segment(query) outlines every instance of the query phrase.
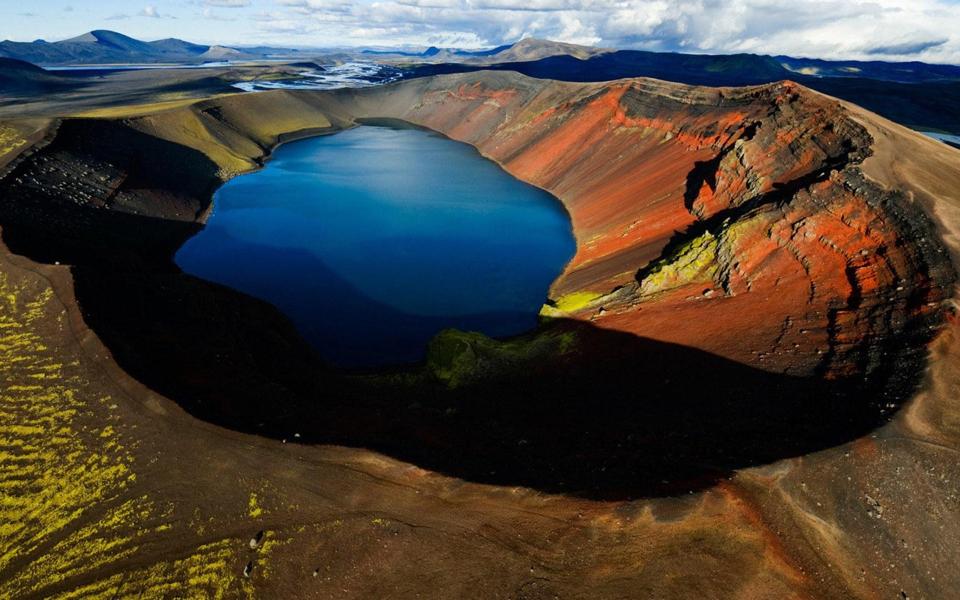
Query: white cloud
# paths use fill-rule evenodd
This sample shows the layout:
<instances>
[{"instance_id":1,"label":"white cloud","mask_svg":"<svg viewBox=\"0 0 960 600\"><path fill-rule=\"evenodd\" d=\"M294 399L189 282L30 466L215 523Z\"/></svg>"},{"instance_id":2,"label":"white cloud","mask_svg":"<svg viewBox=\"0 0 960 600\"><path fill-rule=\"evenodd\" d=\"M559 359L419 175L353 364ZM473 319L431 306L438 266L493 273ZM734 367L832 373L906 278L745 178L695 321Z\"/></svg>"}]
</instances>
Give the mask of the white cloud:
<instances>
[{"instance_id":1,"label":"white cloud","mask_svg":"<svg viewBox=\"0 0 960 600\"><path fill-rule=\"evenodd\" d=\"M960 9L955 0L369 0L354 2L339 0L273 0L276 10L261 14L257 19L262 38L280 32L298 36L297 42L321 45L368 45L437 44L456 39L462 47L492 46L531 36L570 42L614 47L695 52L748 52L841 58L898 60L907 59L960 63Z\"/></svg>"},{"instance_id":2,"label":"white cloud","mask_svg":"<svg viewBox=\"0 0 960 600\"><path fill-rule=\"evenodd\" d=\"M207 6L229 8L240 8L250 6L252 0L204 0L203 4Z\"/></svg>"},{"instance_id":3,"label":"white cloud","mask_svg":"<svg viewBox=\"0 0 960 600\"><path fill-rule=\"evenodd\" d=\"M205 19L216 21L229 22L236 21L237 19L233 17L229 17L216 13L209 8L204 8L199 14Z\"/></svg>"},{"instance_id":4,"label":"white cloud","mask_svg":"<svg viewBox=\"0 0 960 600\"><path fill-rule=\"evenodd\" d=\"M137 16L160 19L176 19L175 16L163 13L163 14L153 5L146 5ZM126 15L114 15L118 18L124 18Z\"/></svg>"}]
</instances>

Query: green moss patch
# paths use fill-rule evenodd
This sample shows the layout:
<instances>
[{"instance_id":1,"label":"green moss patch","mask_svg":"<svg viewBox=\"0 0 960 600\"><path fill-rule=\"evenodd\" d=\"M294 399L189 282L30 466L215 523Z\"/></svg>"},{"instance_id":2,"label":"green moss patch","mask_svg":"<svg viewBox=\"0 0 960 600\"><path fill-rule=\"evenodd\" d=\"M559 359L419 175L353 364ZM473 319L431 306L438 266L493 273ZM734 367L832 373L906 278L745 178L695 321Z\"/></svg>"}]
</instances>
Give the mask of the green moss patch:
<instances>
[{"instance_id":1,"label":"green moss patch","mask_svg":"<svg viewBox=\"0 0 960 600\"><path fill-rule=\"evenodd\" d=\"M717 256L718 240L710 231L704 233L682 244L667 256L657 261L647 268L640 281L640 291L643 296L674 289L691 283L711 281L718 269Z\"/></svg>"},{"instance_id":2,"label":"green moss patch","mask_svg":"<svg viewBox=\"0 0 960 600\"><path fill-rule=\"evenodd\" d=\"M576 335L571 331L552 330L503 341L496 340L477 332L465 332L449 328L436 335L428 347L426 369L433 377L451 388L460 387L481 379L488 373L500 375L523 369L525 365L553 356L563 355L573 350L576 344Z\"/></svg>"}]
</instances>

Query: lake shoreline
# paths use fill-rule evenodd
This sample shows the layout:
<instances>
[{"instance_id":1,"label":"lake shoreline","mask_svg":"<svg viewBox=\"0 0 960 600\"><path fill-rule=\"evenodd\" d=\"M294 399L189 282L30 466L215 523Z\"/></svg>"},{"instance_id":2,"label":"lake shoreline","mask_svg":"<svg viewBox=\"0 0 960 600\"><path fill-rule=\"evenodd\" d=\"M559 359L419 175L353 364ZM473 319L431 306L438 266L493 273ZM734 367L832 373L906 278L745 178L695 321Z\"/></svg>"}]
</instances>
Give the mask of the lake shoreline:
<instances>
[{"instance_id":1,"label":"lake shoreline","mask_svg":"<svg viewBox=\"0 0 960 600\"><path fill-rule=\"evenodd\" d=\"M332 361L349 368L410 364L423 360L428 342L439 330L454 327L502 338L525 333L537 327L539 309L547 299L548 288L573 256L575 245L568 213L553 195L517 180L470 146L402 120L358 120L359 127L341 129L323 128L321 136L297 136L283 140L256 171L231 180L216 191L204 220L206 226L179 249L174 261L186 271L228 285L280 305L323 356L337 356L336 347L346 339L362 337L365 330L391 358ZM325 218L306 217L313 224L306 231L302 222L288 222L298 234L280 232L283 221L270 221L271 236L257 238L263 255L251 254L234 234L224 235L230 222L231 195L249 186L257 192L259 222L242 225L246 236L269 219L283 219L288 206L300 206L307 216L318 210L332 210ZM280 281L278 273L290 269L286 260L267 270L256 266L277 252L267 248L279 238L284 247L327 248L336 255L332 269L301 254L289 258L302 264ZM331 182L311 193L359 193L353 200L374 204L364 210L349 208L353 216L345 220L340 214L350 203L338 209L323 202L292 200L302 194L298 180ZM567 237L549 273L537 277L526 271L557 244L541 237L535 217L542 203L550 219ZM448 249L424 253L417 259L389 254L373 259L380 244L359 241L369 236L392 235L404 253L422 254L417 238L431 245L445 237ZM322 152L322 165L274 177L270 170L289 168L293 156L308 156L307 152ZM237 247L222 260L206 257L201 249L208 239ZM325 319L352 324L351 336L317 334L328 329ZM522 236L508 233L508 221L496 226L494 219L523 219ZM380 274L354 275L353 271L362 270L365 259L384 271ZM521 293L528 317L510 316L520 305L510 298ZM336 292L325 293L316 288L318 278L328 280ZM516 247L498 268L496 257L508 247ZM253 271L274 282L270 285L259 284L251 279ZM308 280L313 292L291 292ZM405 224L384 220L393 210ZM343 308L368 305L371 314ZM348 257L337 248L346 245L356 248ZM332 246L311 236L337 238ZM445 323L438 311L455 310ZM368 330L382 319L381 334ZM420 342L401 342L403 332ZM261 188L257 181L269 182L276 190ZM206 252L218 257L221 250L215 245ZM414 334L420 322L429 335ZM342 232L354 227L357 235L344 237ZM345 140L358 140L364 148L355 148ZM444 226L432 227L427 224L442 218ZM341 293L348 294L341 301L327 297ZM537 293L532 282L542 282L543 290ZM340 148L335 152L321 150L331 144ZM346 181L335 173L345 167ZM237 262L248 265L237 271ZM442 172L434 166L445 162Z\"/></svg>"}]
</instances>

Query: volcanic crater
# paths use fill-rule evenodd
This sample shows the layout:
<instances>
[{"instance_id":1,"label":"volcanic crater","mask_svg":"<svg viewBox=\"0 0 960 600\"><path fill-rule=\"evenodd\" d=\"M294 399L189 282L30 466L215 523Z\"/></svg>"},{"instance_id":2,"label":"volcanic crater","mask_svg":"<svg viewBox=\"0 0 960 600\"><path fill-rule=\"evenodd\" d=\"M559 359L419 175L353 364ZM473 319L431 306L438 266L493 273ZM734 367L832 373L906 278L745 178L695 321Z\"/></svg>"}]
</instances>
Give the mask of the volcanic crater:
<instances>
[{"instance_id":1,"label":"volcanic crater","mask_svg":"<svg viewBox=\"0 0 960 600\"><path fill-rule=\"evenodd\" d=\"M414 464L469 480L605 500L669 495L710 487L739 469L828 448L860 437L886 422L921 384L929 344L942 324L956 275L935 223L913 195L867 176L861 166L874 152L875 138L849 107L790 82L743 88L700 88L642 79L583 85L531 79L513 73L485 72L414 80L373 88L316 92L279 91L221 97L166 111L119 119L63 119L44 143L9 166L0 184L2 239L12 251L39 262L69 265L82 316L126 372L200 418L237 430L296 441L372 448ZM230 177L261 167L278 144L300 137L335 133L370 119L400 119L472 145L511 174L555 194L570 213L577 253L553 285L537 331L503 341L449 329L432 340L424 365L366 373L341 372L322 363L279 310L264 302L181 272L171 258L204 224L215 189Z\"/></svg>"}]
</instances>

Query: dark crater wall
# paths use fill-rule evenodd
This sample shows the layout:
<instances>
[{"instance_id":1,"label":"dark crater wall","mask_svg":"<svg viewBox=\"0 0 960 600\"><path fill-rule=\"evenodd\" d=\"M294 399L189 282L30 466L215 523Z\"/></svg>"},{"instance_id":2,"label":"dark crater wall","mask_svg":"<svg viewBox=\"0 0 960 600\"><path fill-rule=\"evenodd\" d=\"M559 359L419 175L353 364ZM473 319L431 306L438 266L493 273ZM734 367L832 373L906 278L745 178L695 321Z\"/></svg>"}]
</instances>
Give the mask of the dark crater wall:
<instances>
[{"instance_id":1,"label":"dark crater wall","mask_svg":"<svg viewBox=\"0 0 960 600\"><path fill-rule=\"evenodd\" d=\"M859 437L889 419L890 409L911 396L923 372L923 350L941 316L935 311L909 309L936 302L952 284L954 272L924 214L895 194L866 193L863 207L881 211L900 235L892 243L907 247L918 288L896 311L883 311L883 298L854 301L853 314L881 314L897 326L872 327L844 349L843 367L790 373L788 369L760 368L688 345L658 341L621 328L601 326L580 314L552 320L531 334L503 342L446 331L433 342L427 364L393 372L341 374L324 366L281 313L261 301L179 272L171 257L198 228L223 171L202 152L145 134L130 122L70 120L61 123L55 141L22 161L0 184L0 226L9 249L38 261L72 264L77 296L85 318L127 372L197 416L236 429L307 443L332 443L370 447L426 467L471 480L606 498L672 494L710 485L736 469L815 451ZM424 92L421 83L367 92L310 95L318 113L348 123L350 101L359 96L355 117L399 117L430 126L431 115L451 118L458 106L473 110L494 97L504 105L497 119L517 119L519 102L505 90L459 100L455 84L448 89L452 98L430 114L431 96L451 85L441 80ZM778 189L763 210L786 211L790 202L820 202L815 181L798 189ZM233 137L245 129L229 116L244 108L235 98L218 119ZM825 178L839 190L869 187L852 172ZM724 163L723 145L691 156L686 172L694 173L693 159ZM894 353L904 348L885 374L869 367L878 353ZM567 104L570 111L595 111L595 99ZM498 128L474 112L476 130L496 132ZM627 100L631 112L648 110L644 97ZM518 96L527 104L546 91L538 87ZM680 210L685 210L682 177L676 190ZM844 312L838 308L833 327L844 329ZM710 111L697 106L695 118L710 120ZM388 93L404 100L401 107L391 104ZM572 127L572 117L550 130ZM719 190L721 175L706 184ZM670 109L683 119L683 106ZM648 261L633 264L638 273Z\"/></svg>"}]
</instances>

